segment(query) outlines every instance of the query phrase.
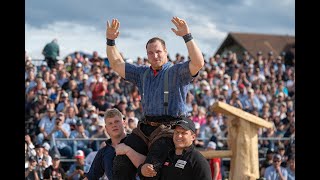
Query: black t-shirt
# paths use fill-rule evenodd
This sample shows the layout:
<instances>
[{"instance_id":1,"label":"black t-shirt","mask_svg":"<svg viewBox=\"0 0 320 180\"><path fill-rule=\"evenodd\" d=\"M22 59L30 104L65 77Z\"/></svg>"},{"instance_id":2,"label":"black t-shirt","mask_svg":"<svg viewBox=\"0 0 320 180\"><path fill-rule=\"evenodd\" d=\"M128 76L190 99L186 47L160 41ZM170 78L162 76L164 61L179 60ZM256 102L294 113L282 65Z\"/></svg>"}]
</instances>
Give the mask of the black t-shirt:
<instances>
[{"instance_id":1,"label":"black t-shirt","mask_svg":"<svg viewBox=\"0 0 320 180\"><path fill-rule=\"evenodd\" d=\"M196 179L207 180L212 180L211 171L209 163L205 157L198 151L194 148L194 145L191 145L190 147L183 151L182 155L176 155L174 149L170 151L167 159L164 163L161 169L161 175L160 179L163 180L177 180L181 179L186 180L192 180Z\"/></svg>"},{"instance_id":2,"label":"black t-shirt","mask_svg":"<svg viewBox=\"0 0 320 180\"><path fill-rule=\"evenodd\" d=\"M65 179L66 177L66 175L62 167L57 168L59 169L55 169L51 166L53 165L49 166L49 167L45 169L44 174L44 179L50 179L51 176L52 178L52 180L58 180L59 178L57 177L60 172L62 179Z\"/></svg>"}]
</instances>

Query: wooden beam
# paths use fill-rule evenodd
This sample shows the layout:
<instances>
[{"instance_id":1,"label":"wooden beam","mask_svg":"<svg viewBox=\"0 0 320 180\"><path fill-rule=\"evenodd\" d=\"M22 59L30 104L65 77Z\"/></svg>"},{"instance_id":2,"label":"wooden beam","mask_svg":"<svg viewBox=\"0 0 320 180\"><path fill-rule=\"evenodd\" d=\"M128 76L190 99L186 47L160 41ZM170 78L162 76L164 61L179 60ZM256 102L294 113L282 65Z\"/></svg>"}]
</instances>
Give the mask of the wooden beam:
<instances>
[{"instance_id":1,"label":"wooden beam","mask_svg":"<svg viewBox=\"0 0 320 180\"><path fill-rule=\"evenodd\" d=\"M250 113L244 111L238 108L232 106L228 104L219 101L215 103L214 103L211 108L212 111L220 112L227 115L232 115L242 119L258 125L259 126L267 128L272 128L273 126L273 124L265 120Z\"/></svg>"},{"instance_id":2,"label":"wooden beam","mask_svg":"<svg viewBox=\"0 0 320 180\"><path fill-rule=\"evenodd\" d=\"M230 150L210 150L206 151L198 151L207 159L217 158L228 157L232 157L232 151Z\"/></svg>"}]
</instances>

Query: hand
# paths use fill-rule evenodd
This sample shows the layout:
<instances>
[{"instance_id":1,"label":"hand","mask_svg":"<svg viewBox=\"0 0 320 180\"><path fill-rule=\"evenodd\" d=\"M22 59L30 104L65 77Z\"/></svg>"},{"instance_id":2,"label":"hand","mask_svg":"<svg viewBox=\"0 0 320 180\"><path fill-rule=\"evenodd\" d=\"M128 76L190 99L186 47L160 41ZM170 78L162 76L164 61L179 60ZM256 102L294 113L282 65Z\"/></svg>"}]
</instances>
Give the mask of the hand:
<instances>
[{"instance_id":1,"label":"hand","mask_svg":"<svg viewBox=\"0 0 320 180\"><path fill-rule=\"evenodd\" d=\"M116 156L117 155L125 155L129 152L130 148L130 147L123 143L119 144L115 147Z\"/></svg>"},{"instance_id":2,"label":"hand","mask_svg":"<svg viewBox=\"0 0 320 180\"><path fill-rule=\"evenodd\" d=\"M183 36L189 33L190 33L189 30L188 26L185 20L181 19L177 17L173 17L173 19L171 20L176 27L178 29L176 30L173 28L170 29L178 36Z\"/></svg>"},{"instance_id":3,"label":"hand","mask_svg":"<svg viewBox=\"0 0 320 180\"><path fill-rule=\"evenodd\" d=\"M117 19L113 19L111 25L108 20L107 22L107 30L106 34L107 38L113 40L117 38L120 32L119 31L120 23Z\"/></svg>"},{"instance_id":4,"label":"hand","mask_svg":"<svg viewBox=\"0 0 320 180\"><path fill-rule=\"evenodd\" d=\"M148 177L152 177L156 176L157 173L154 169L152 164L144 164L141 168L141 172L143 176Z\"/></svg>"}]
</instances>

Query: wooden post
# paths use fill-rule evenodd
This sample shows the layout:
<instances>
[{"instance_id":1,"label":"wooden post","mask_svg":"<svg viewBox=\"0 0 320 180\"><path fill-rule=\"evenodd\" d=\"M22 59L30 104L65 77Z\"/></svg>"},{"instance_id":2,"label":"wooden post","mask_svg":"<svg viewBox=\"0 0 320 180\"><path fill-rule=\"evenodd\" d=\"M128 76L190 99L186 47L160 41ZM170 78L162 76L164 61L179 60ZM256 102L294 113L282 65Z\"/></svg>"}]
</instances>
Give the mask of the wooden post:
<instances>
[{"instance_id":1,"label":"wooden post","mask_svg":"<svg viewBox=\"0 0 320 180\"><path fill-rule=\"evenodd\" d=\"M250 179L254 180L259 178L259 168L258 145L258 129L261 127L272 128L273 124L240 109L234 107L222 102L217 102L212 106L212 110L216 112L220 112L227 116L228 139L227 139L229 150L230 148L232 154L231 159L230 167L229 180L246 180Z\"/></svg>"}]
</instances>

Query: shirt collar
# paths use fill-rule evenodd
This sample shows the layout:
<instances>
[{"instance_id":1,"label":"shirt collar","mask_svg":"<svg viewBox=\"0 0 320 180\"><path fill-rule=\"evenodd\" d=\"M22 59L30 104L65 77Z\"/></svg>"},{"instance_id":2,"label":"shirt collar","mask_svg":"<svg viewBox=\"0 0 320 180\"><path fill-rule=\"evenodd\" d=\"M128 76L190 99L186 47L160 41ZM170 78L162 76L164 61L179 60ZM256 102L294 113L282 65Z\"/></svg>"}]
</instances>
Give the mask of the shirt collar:
<instances>
[{"instance_id":1,"label":"shirt collar","mask_svg":"<svg viewBox=\"0 0 320 180\"><path fill-rule=\"evenodd\" d=\"M112 145L112 141L111 138L105 141L107 145L111 146ZM128 134L122 139L121 139L120 143L123 143L124 141L128 136Z\"/></svg>"}]
</instances>

